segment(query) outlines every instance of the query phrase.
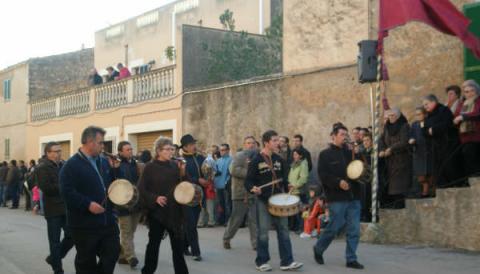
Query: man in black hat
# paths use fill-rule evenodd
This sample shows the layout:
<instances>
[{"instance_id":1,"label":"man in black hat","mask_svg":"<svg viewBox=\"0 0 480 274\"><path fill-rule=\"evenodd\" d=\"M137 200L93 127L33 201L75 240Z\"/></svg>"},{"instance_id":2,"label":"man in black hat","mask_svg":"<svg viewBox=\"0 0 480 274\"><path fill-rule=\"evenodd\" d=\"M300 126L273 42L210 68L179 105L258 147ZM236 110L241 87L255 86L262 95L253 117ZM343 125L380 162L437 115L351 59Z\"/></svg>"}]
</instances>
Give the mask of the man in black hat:
<instances>
[{"instance_id":1,"label":"man in black hat","mask_svg":"<svg viewBox=\"0 0 480 274\"><path fill-rule=\"evenodd\" d=\"M208 181L204 179L201 169L202 164L205 159L201 154L197 154L196 141L191 134L186 134L181 139L181 145L182 155L185 159L187 163L185 168L190 179L191 183L203 186L207 186ZM186 231L186 237L188 245L191 247L191 255L195 261L201 261L202 259L199 244L197 225L201 210L201 205L191 207L186 207L186 214L187 220L185 225ZM186 256L190 254L187 246L185 252ZM203 204L206 201L202 201Z\"/></svg>"}]
</instances>

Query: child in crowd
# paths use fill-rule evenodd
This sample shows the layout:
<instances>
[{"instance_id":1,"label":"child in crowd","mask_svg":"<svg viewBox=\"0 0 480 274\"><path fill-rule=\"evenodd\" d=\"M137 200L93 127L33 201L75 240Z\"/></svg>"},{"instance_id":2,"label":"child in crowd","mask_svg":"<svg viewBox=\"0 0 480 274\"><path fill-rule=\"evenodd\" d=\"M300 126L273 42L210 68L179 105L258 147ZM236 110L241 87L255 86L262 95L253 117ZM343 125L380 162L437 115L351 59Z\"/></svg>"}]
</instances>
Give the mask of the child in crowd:
<instances>
[{"instance_id":1,"label":"child in crowd","mask_svg":"<svg viewBox=\"0 0 480 274\"><path fill-rule=\"evenodd\" d=\"M412 123L410 130L409 143L411 146L413 154L413 173L421 187L421 197L428 197L432 196L435 191L433 183L433 179L431 169L428 164L433 160L430 159L431 155L429 150L429 146L427 145L425 137L423 133L423 124L426 117L426 110L422 107L417 107L415 113L416 121Z\"/></svg>"},{"instance_id":2,"label":"child in crowd","mask_svg":"<svg viewBox=\"0 0 480 274\"><path fill-rule=\"evenodd\" d=\"M216 195L214 186L213 179L217 171L216 168L216 164L212 154L215 153L211 150L208 154L206 159L202 165L201 169L203 174L205 178L208 182L208 185L204 186L203 189L205 196L205 205L202 209L198 223L198 228L207 227L213 227L215 224L215 201Z\"/></svg>"},{"instance_id":3,"label":"child in crowd","mask_svg":"<svg viewBox=\"0 0 480 274\"><path fill-rule=\"evenodd\" d=\"M35 185L32 189L32 194L33 208L33 212L36 216L37 215L40 213L40 191L38 187L38 186Z\"/></svg>"},{"instance_id":4,"label":"child in crowd","mask_svg":"<svg viewBox=\"0 0 480 274\"><path fill-rule=\"evenodd\" d=\"M324 223L328 222L328 210L326 210L325 200L324 196L320 194L320 189L317 185L310 187L309 194L310 199L309 204L305 209L302 215L304 219L304 232L299 236L302 238L307 238L314 237L320 234L321 228L324 227Z\"/></svg>"}]
</instances>

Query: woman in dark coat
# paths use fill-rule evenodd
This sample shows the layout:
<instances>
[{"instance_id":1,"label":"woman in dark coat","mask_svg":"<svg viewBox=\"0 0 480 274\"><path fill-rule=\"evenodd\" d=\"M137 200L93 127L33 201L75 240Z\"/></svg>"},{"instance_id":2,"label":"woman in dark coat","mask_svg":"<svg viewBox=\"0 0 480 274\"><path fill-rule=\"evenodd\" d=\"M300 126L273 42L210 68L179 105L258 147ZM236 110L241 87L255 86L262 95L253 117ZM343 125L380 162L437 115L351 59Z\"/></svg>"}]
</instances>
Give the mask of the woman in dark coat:
<instances>
[{"instance_id":1,"label":"woman in dark coat","mask_svg":"<svg viewBox=\"0 0 480 274\"><path fill-rule=\"evenodd\" d=\"M428 197L435 193L435 190L433 186L433 180L431 166L428 164L432 162L430 148L427 144L426 138L423 133L423 127L427 113L423 107L418 107L415 112L416 121L412 123L410 131L409 142L411 146L413 154L413 174L418 182L421 186L421 197Z\"/></svg>"},{"instance_id":2,"label":"woman in dark coat","mask_svg":"<svg viewBox=\"0 0 480 274\"><path fill-rule=\"evenodd\" d=\"M397 108L393 108L388 111L388 120L385 125L384 131L380 140L380 150L379 157L386 158L387 168L388 193L395 202L394 208L403 207L404 198L411 184L411 163L412 163L408 148L409 130L409 125L407 120Z\"/></svg>"},{"instance_id":3,"label":"woman in dark coat","mask_svg":"<svg viewBox=\"0 0 480 274\"><path fill-rule=\"evenodd\" d=\"M458 132L453 123L454 118L452 113L449 108L439 103L438 98L432 94L423 98L423 105L428 114L425 120L423 128L423 132L432 153L432 160L430 164L432 169L434 183L437 187L442 188L456 186L460 186L462 183L455 182L461 175L457 149L459 144Z\"/></svg>"}]
</instances>

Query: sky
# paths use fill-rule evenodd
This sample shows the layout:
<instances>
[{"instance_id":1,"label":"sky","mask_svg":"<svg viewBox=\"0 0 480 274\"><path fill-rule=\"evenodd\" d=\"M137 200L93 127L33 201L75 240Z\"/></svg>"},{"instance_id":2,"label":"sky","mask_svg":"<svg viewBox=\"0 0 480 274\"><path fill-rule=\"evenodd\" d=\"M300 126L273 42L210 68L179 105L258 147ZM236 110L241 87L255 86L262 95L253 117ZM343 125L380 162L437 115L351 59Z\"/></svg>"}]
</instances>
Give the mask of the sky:
<instances>
[{"instance_id":1,"label":"sky","mask_svg":"<svg viewBox=\"0 0 480 274\"><path fill-rule=\"evenodd\" d=\"M174 0L52 0L2 0L0 4L0 69L22 62L30 58L46 56L80 50L83 44L85 48L94 47L94 35L96 31L175 1Z\"/></svg>"}]
</instances>

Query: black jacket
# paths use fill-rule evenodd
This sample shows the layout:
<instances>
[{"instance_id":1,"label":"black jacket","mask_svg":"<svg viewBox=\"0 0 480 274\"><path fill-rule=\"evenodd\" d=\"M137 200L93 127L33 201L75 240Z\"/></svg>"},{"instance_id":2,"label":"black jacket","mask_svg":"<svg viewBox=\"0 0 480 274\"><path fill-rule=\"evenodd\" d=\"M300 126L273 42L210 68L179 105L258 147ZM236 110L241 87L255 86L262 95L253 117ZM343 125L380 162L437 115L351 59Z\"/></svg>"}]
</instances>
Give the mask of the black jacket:
<instances>
[{"instance_id":1,"label":"black jacket","mask_svg":"<svg viewBox=\"0 0 480 274\"><path fill-rule=\"evenodd\" d=\"M346 171L348 165L352 160L352 151L345 147L340 148L331 144L328 148L320 152L318 162L318 174L325 191L328 202L336 202L345 201L360 200L360 196L361 190L360 183L348 179ZM350 188L347 192L339 187L341 179L346 181L350 184Z\"/></svg>"},{"instance_id":2,"label":"black jacket","mask_svg":"<svg viewBox=\"0 0 480 274\"><path fill-rule=\"evenodd\" d=\"M8 167L6 166L1 166L0 169L0 183L2 184L6 184L7 175L8 171Z\"/></svg>"},{"instance_id":3,"label":"black jacket","mask_svg":"<svg viewBox=\"0 0 480 274\"><path fill-rule=\"evenodd\" d=\"M253 157L248 166L247 176L245 181L245 185L246 191L250 193L250 190L255 186L261 186L274 180L273 175L270 169L266 163L264 157L262 153L258 153ZM278 154L272 153L271 159L276 179L282 179L282 182L278 184L272 189L272 186L269 186L262 189L262 192L259 198L266 202L274 193L288 192L288 168L285 161Z\"/></svg>"},{"instance_id":4,"label":"black jacket","mask_svg":"<svg viewBox=\"0 0 480 274\"><path fill-rule=\"evenodd\" d=\"M60 194L59 179L60 166L56 163L47 159L42 159L37 167L34 172L35 180L43 193L43 197L45 206L45 217L53 217L65 215L65 204Z\"/></svg>"}]
</instances>

